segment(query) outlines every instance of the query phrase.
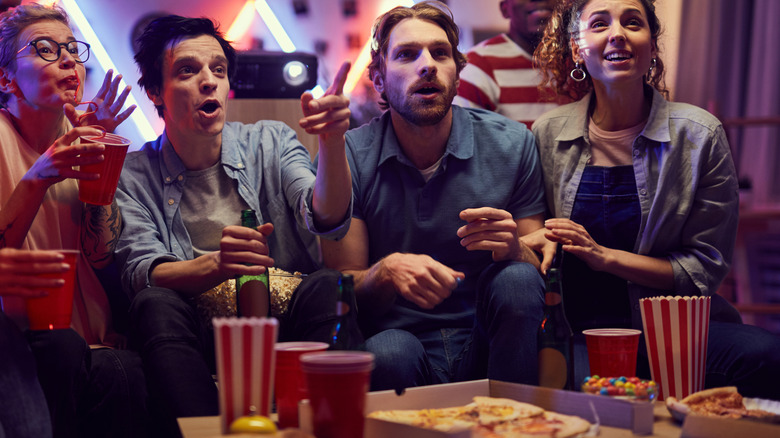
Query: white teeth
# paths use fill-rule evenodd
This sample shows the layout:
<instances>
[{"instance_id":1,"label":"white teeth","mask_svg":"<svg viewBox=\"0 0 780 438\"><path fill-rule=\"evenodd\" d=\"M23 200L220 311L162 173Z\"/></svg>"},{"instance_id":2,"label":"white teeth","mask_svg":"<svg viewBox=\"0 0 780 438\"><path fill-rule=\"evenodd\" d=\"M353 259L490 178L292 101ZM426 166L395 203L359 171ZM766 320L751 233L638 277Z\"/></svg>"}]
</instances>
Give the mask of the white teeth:
<instances>
[{"instance_id":1,"label":"white teeth","mask_svg":"<svg viewBox=\"0 0 780 438\"><path fill-rule=\"evenodd\" d=\"M632 55L626 54L621 54L613 53L615 54L610 54L605 57L605 59L612 61L613 60L619 60L630 59Z\"/></svg>"}]
</instances>

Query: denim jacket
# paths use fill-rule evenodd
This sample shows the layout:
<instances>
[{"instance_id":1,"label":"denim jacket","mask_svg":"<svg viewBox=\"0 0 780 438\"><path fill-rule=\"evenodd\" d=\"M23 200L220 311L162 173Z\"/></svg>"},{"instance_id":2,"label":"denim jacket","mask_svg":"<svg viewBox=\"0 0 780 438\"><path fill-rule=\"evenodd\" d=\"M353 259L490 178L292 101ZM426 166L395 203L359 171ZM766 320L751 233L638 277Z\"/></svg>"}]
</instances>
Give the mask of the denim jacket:
<instances>
[{"instance_id":1,"label":"denim jacket","mask_svg":"<svg viewBox=\"0 0 780 438\"><path fill-rule=\"evenodd\" d=\"M634 142L632 149L633 165L641 211L641 224L633 252L638 254L667 258L673 266L675 287L673 291L663 291L629 283L633 325L640 328L639 299L644 297L674 295L689 296L714 294L729 270L735 244L738 219L738 188L736 172L725 133L719 121L706 111L691 105L666 101L661 94L653 89L652 106L646 126ZM549 112L534 123L533 129L540 152L549 209L554 217L569 218L584 169L591 156L588 134L588 109L593 93L580 100Z\"/></svg>"},{"instance_id":2,"label":"denim jacket","mask_svg":"<svg viewBox=\"0 0 780 438\"><path fill-rule=\"evenodd\" d=\"M343 222L331 230L318 230L314 223L312 205L315 171L308 152L297 139L294 131L283 123L274 121L260 121L254 124L227 122L222 132L221 163L226 174L237 182L239 195L257 214L259 223L272 222L275 228L269 239L270 256L274 258L276 267L291 271L312 272L320 266L319 250L315 234L332 240L345 236L349 226L352 203ZM180 202L186 177L184 165L165 134L147 143L138 151L127 155L116 195L124 220L124 227L116 250L123 286L130 297L150 285L152 269L161 262L193 259L192 244L180 213ZM237 221L241 212L235 212Z\"/></svg>"}]
</instances>

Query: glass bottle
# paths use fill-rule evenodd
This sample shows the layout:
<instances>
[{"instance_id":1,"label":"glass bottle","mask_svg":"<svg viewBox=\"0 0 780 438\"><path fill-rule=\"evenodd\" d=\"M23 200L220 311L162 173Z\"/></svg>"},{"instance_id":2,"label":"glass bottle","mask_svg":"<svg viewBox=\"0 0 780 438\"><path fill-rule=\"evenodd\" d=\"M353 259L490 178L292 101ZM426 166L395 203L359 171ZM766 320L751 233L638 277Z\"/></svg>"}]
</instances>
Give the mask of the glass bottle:
<instances>
[{"instance_id":1,"label":"glass bottle","mask_svg":"<svg viewBox=\"0 0 780 438\"><path fill-rule=\"evenodd\" d=\"M545 297L544 316L537 333L537 339L539 374L539 385L545 387L573 390L574 386L573 377L573 333L564 311L562 288L562 274L561 270L562 258L561 246L559 244L552 267L547 270Z\"/></svg>"},{"instance_id":2,"label":"glass bottle","mask_svg":"<svg viewBox=\"0 0 780 438\"><path fill-rule=\"evenodd\" d=\"M342 274L339 279L338 288L338 295L335 312L337 316L336 322L332 330L329 342L331 350L361 350L364 348L362 336L357 326L356 311L353 306L356 301L354 293L354 280L352 274Z\"/></svg>"},{"instance_id":3,"label":"glass bottle","mask_svg":"<svg viewBox=\"0 0 780 438\"><path fill-rule=\"evenodd\" d=\"M270 301L268 269L260 275L238 275L236 278L236 303L237 315L248 317L254 316L259 317L265 317L270 315ZM258 225L256 216L254 210L248 209L241 212L241 225L250 228L256 229Z\"/></svg>"}]
</instances>

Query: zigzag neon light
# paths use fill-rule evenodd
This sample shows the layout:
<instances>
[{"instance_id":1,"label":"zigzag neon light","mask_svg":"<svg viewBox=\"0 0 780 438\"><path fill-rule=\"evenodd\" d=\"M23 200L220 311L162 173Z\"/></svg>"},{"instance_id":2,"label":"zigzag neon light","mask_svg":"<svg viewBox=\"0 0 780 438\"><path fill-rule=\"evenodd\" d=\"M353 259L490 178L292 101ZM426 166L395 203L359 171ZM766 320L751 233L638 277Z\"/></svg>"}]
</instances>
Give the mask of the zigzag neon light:
<instances>
[{"instance_id":1,"label":"zigzag neon light","mask_svg":"<svg viewBox=\"0 0 780 438\"><path fill-rule=\"evenodd\" d=\"M254 4L256 9L279 45L287 53L295 51L295 46L271 9L265 0L255 0ZM350 95L370 62L370 50L372 41L370 39L364 46L349 73L344 86L344 94ZM252 0L248 0L227 33L234 42L247 31L251 22L244 17ZM404 6L409 7L416 3L412 0L385 2L386 7L380 8L384 12L396 6ZM318 84L312 91L315 98L320 97L324 92Z\"/></svg>"},{"instance_id":2,"label":"zigzag neon light","mask_svg":"<svg viewBox=\"0 0 780 438\"><path fill-rule=\"evenodd\" d=\"M283 27L265 0L255 0L255 8L260 15L266 25L283 51L287 53L294 52L296 48Z\"/></svg>"},{"instance_id":3,"label":"zigzag neon light","mask_svg":"<svg viewBox=\"0 0 780 438\"><path fill-rule=\"evenodd\" d=\"M364 73L370 61L370 52L373 39L369 39L362 49L354 63L347 77L344 87L344 92L346 95L350 95L356 86L361 77ZM411 7L415 3L413 0L393 1L385 8L381 9L383 13L397 6Z\"/></svg>"},{"instance_id":4,"label":"zigzag neon light","mask_svg":"<svg viewBox=\"0 0 780 438\"><path fill-rule=\"evenodd\" d=\"M270 7L265 0L248 0L244 5L226 34L229 41L236 41L248 31L251 24L252 17L249 12L253 5L256 10L276 41L284 52L289 53L296 51L296 47ZM319 98L324 92L318 84L311 92L315 98Z\"/></svg>"},{"instance_id":5,"label":"zigzag neon light","mask_svg":"<svg viewBox=\"0 0 780 438\"><path fill-rule=\"evenodd\" d=\"M60 0L63 7L84 37L89 43L91 52L105 71L111 69L116 73L118 71L110 57L76 2L75 0ZM144 140L148 141L158 137L152 126L139 108L135 109L130 117ZM133 94L138 89L134 87L126 101L126 106L139 105ZM126 87L126 83L123 78L118 89L122 90ZM57 1L52 1L52 5L57 3Z\"/></svg>"}]
</instances>

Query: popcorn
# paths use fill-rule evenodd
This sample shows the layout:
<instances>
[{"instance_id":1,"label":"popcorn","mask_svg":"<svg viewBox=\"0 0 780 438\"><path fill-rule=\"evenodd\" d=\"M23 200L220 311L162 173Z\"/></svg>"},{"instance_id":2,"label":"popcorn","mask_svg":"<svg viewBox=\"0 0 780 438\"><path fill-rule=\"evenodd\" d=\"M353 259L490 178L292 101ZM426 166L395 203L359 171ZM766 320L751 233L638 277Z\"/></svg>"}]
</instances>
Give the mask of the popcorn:
<instances>
[{"instance_id":1,"label":"popcorn","mask_svg":"<svg viewBox=\"0 0 780 438\"><path fill-rule=\"evenodd\" d=\"M208 327L212 327L212 317L225 317L236 316L236 291L234 279L230 279L201 294L195 298L195 303L202 320ZM269 279L271 298L271 316L277 317L286 314L292 296L305 275L299 272L291 273L281 269L270 267L269 272Z\"/></svg>"}]
</instances>

